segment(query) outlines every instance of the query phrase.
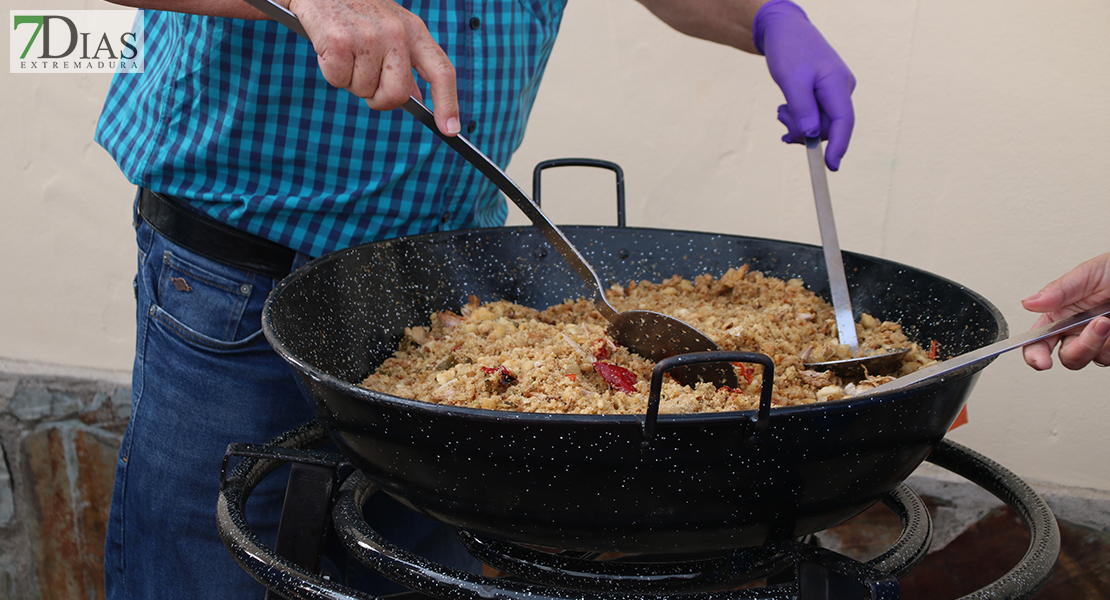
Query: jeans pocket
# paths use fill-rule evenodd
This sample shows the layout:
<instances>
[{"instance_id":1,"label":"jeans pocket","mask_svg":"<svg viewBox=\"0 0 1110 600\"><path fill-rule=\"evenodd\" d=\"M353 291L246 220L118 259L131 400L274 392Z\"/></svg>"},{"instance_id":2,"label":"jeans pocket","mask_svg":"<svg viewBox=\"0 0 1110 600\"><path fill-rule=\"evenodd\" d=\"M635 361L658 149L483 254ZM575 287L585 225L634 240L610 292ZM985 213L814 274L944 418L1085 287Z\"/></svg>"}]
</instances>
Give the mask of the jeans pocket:
<instances>
[{"instance_id":1,"label":"jeans pocket","mask_svg":"<svg viewBox=\"0 0 1110 600\"><path fill-rule=\"evenodd\" d=\"M157 279L156 301L151 305L151 315L158 321L174 330L182 337L195 343L215 349L233 349L256 343L262 336L260 319L255 310L248 310L255 287L253 275L244 272L242 277L236 278L208 269L187 257L167 250L162 256L162 264Z\"/></svg>"}]
</instances>

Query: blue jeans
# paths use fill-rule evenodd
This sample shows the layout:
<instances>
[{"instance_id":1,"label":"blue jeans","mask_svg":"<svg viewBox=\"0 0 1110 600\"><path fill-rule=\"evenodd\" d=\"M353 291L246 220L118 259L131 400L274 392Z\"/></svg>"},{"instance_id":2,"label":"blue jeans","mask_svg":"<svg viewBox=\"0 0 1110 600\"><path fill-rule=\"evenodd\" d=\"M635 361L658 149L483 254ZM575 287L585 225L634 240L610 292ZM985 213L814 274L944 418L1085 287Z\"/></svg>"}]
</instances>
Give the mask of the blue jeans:
<instances>
[{"instance_id":1,"label":"blue jeans","mask_svg":"<svg viewBox=\"0 0 1110 600\"><path fill-rule=\"evenodd\" d=\"M297 387L293 370L270 348L261 330L261 310L276 281L205 258L165 239L144 222L137 220L139 267L136 279L137 335L133 380L132 416L121 445L105 546L105 581L108 600L139 599L261 598L266 590L241 569L221 543L215 520L220 464L229 442L261 443L312 418L312 408ZM377 493L372 499L375 523L402 536L396 543L449 565L474 570L476 562L465 554L448 529ZM247 520L261 537L271 543L276 535L286 481L279 470L260 484L247 503ZM397 591L397 587L375 575L336 573L332 576L375 595Z\"/></svg>"}]
</instances>

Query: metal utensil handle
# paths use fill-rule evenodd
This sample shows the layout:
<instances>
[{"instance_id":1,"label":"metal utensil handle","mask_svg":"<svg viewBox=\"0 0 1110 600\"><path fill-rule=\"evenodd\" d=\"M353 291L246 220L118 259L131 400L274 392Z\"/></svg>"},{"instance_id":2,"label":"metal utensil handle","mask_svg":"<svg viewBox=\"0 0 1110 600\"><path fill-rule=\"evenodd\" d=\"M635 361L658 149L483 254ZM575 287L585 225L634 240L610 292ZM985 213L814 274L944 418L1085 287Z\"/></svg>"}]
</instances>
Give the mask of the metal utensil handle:
<instances>
[{"instance_id":1,"label":"metal utensil handle","mask_svg":"<svg viewBox=\"0 0 1110 600\"><path fill-rule=\"evenodd\" d=\"M911 374L893 380L866 392L867 397L888 391L905 388L932 377L942 376L975 363L995 357L1006 352L1058 334L1083 325L1101 316L1110 315L1110 302L1097 307L1016 336L996 342L978 349L916 371Z\"/></svg>"},{"instance_id":2,"label":"metal utensil handle","mask_svg":"<svg viewBox=\"0 0 1110 600\"><path fill-rule=\"evenodd\" d=\"M618 311L610 305L604 295L602 282L592 268L566 237L507 175L462 135L446 136L440 131L430 110L415 98L411 97L401 107L415 117L490 180L519 207L587 284L594 287L595 304L608 321L617 317ZM270 0L245 0L251 5L306 39L310 39L298 18L286 9Z\"/></svg>"},{"instance_id":3,"label":"metal utensil handle","mask_svg":"<svg viewBox=\"0 0 1110 600\"><path fill-rule=\"evenodd\" d=\"M832 208L825 165L819 138L806 138L806 145L812 184L824 254L830 285L831 296L841 343L848 345L854 355L859 349L854 319Z\"/></svg>"},{"instance_id":4,"label":"metal utensil handle","mask_svg":"<svg viewBox=\"0 0 1110 600\"><path fill-rule=\"evenodd\" d=\"M606 319L612 321L619 313L608 302L603 293L603 285L596 273L566 237L526 194L497 166L468 140L461 135L447 136L440 132L431 111L415 98L410 97L402 107L425 125L490 180L525 213L529 219L545 236L585 282L594 287L595 303Z\"/></svg>"},{"instance_id":5,"label":"metal utensil handle","mask_svg":"<svg viewBox=\"0 0 1110 600\"><path fill-rule=\"evenodd\" d=\"M297 17L285 8L275 3L271 0L244 0L249 4L274 20L280 23L307 40L311 40Z\"/></svg>"}]
</instances>

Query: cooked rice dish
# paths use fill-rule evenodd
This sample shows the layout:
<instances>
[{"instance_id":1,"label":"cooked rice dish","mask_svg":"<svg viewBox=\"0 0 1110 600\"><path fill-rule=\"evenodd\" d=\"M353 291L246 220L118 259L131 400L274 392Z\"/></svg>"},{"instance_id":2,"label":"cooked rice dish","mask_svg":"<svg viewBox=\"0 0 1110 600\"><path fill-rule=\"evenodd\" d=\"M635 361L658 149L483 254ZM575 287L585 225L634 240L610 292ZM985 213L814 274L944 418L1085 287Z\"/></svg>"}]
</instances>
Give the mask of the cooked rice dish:
<instances>
[{"instance_id":1,"label":"cooked rice dish","mask_svg":"<svg viewBox=\"0 0 1110 600\"><path fill-rule=\"evenodd\" d=\"M501 300L483 304L474 296L459 312L445 311L431 315L431 325L406 328L399 350L362 383L365 387L391 395L454 406L528 412L592 414L641 414L646 410L653 363L615 344L606 331L607 321L589 300L569 301L540 311ZM607 298L620 311L639 309L664 313L688 323L716 342L722 349L764 353L774 360L773 406L785 406L841 399L890 380L890 376L847 381L831 373L806 370L804 363L851 358L849 347L838 343L835 316L831 306L794 279L785 282L744 266L730 270L718 279L704 274L691 281L676 276L657 284L644 281L608 289ZM662 413L712 412L755 409L760 402L761 366L737 362L738 389L699 382L693 389L665 376L660 407ZM905 375L935 361L936 343L927 350L909 340L897 323L882 322L864 313L856 325L862 354L876 354L899 348L910 348L895 376Z\"/></svg>"}]
</instances>

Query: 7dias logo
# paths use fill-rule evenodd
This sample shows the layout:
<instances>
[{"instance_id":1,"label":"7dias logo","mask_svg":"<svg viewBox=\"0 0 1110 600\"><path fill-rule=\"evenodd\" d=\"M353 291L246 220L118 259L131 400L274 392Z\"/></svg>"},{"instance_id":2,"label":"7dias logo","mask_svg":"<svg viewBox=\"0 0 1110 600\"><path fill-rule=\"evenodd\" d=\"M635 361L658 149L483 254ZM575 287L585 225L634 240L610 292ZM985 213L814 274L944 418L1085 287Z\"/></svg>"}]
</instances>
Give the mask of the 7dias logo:
<instances>
[{"instance_id":1,"label":"7dias logo","mask_svg":"<svg viewBox=\"0 0 1110 600\"><path fill-rule=\"evenodd\" d=\"M10 73L89 73L142 72L144 67L142 11L116 10L10 10Z\"/></svg>"}]
</instances>

